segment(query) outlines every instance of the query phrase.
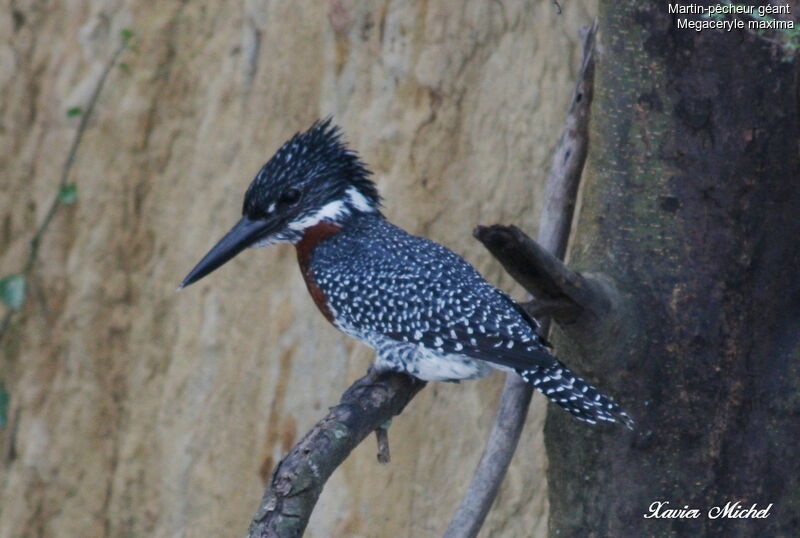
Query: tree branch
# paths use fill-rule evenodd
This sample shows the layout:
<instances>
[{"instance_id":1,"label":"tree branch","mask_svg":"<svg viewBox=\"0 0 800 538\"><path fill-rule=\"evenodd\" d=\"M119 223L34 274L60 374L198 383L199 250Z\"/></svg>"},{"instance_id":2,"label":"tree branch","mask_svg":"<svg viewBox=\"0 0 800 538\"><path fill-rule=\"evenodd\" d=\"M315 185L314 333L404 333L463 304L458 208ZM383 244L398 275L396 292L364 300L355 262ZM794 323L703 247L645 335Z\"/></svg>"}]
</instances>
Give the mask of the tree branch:
<instances>
[{"instance_id":1,"label":"tree branch","mask_svg":"<svg viewBox=\"0 0 800 538\"><path fill-rule=\"evenodd\" d=\"M249 528L248 538L286 537L298 537L302 535L325 483L332 473L347 457L355 446L374 431L379 431L394 416L399 414L416 394L424 387L425 383L405 374L390 373L376 374L371 373L355 382L342 396L340 404L330 409L327 415L314 426L292 449L275 468L258 510Z\"/></svg>"},{"instance_id":2,"label":"tree branch","mask_svg":"<svg viewBox=\"0 0 800 538\"><path fill-rule=\"evenodd\" d=\"M535 298L524 305L529 312L550 316L562 325L572 323L586 311L598 316L610 309L610 302L605 292L591 280L571 270L561 261L515 226L494 225L487 227L479 226L473 233L498 260L511 275Z\"/></svg>"},{"instance_id":3,"label":"tree branch","mask_svg":"<svg viewBox=\"0 0 800 538\"><path fill-rule=\"evenodd\" d=\"M530 256L515 257L522 265L505 261L481 237L481 231L475 231L478 237L524 287L532 292L548 290L557 298L565 296L574 302L574 298L553 284L561 281L553 269L552 259L563 258L567 245L580 179L588 148L588 127L590 107L593 95L595 21L584 35L583 59L564 129L556 149L545 191L546 204L541 216L538 236L541 247L527 251ZM524 424L532 394L532 388L516 375L507 375L496 420L477 468L465 495L445 534L445 538L464 538L476 536L490 510L514 453ZM528 279L527 284L520 279L525 273L525 264L532 259L544 260L542 252L552 253L549 260L550 271L543 270L544 264L529 266L540 278ZM516 237L519 248L534 242L511 231L511 238ZM548 329L548 320L543 320L543 331ZM553 299L545 294L542 299Z\"/></svg>"}]
</instances>

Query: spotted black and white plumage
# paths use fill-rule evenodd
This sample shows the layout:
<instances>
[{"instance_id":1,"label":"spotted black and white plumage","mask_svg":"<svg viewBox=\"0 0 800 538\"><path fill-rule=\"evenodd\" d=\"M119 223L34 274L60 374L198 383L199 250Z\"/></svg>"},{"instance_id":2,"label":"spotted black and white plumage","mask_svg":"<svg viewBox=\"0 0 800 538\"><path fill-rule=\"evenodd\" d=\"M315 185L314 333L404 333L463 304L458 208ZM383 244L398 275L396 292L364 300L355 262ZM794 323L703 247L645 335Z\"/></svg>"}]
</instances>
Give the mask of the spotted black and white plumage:
<instances>
[{"instance_id":1,"label":"spotted black and white plumage","mask_svg":"<svg viewBox=\"0 0 800 538\"><path fill-rule=\"evenodd\" d=\"M208 274L246 247L285 242L296 244L301 269L312 297L329 320L342 331L376 349L376 368L404 372L428 381L450 381L482 377L495 369L516 373L551 400L580 419L594 424L598 421L621 422L632 428L633 421L616 403L576 375L552 355L535 331L539 324L506 294L489 284L469 263L448 249L432 241L409 234L387 221L380 211L380 198L364 164L342 141L339 130L327 119L288 141L260 171L246 193L242 220L213 248L184 281L183 287Z\"/></svg>"},{"instance_id":2,"label":"spotted black and white plumage","mask_svg":"<svg viewBox=\"0 0 800 538\"><path fill-rule=\"evenodd\" d=\"M410 235L375 213L352 215L340 232L320 244L313 253L310 266L317 284L324 292L337 326L345 333L363 341L378 351L376 365L380 368L405 372L430 382L476 378L490 373L492 367L506 371L515 371L555 403L587 422L623 420L627 425L630 420L619 406L576 375L552 356L536 333L537 323L508 296L485 281L475 269L455 253L432 241Z\"/></svg>"}]
</instances>

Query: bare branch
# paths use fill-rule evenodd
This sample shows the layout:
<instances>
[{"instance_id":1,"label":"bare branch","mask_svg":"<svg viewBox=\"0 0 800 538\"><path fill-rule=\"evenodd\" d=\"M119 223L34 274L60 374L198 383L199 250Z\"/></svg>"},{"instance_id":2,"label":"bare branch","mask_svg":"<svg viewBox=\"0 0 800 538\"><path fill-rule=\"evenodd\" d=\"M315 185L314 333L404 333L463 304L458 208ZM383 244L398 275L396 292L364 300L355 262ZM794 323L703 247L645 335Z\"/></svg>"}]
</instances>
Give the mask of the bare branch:
<instances>
[{"instance_id":1,"label":"bare branch","mask_svg":"<svg viewBox=\"0 0 800 538\"><path fill-rule=\"evenodd\" d=\"M497 494L519 440L524 424L532 394L531 387L517 376L508 374L494 425L488 438L484 452L467 491L443 538L475 537L480 529Z\"/></svg>"},{"instance_id":2,"label":"bare branch","mask_svg":"<svg viewBox=\"0 0 800 538\"><path fill-rule=\"evenodd\" d=\"M563 133L556 149L545 192L546 204L541 216L538 236L541 247L557 258L563 258L567 245L581 175L588 147L588 121L592 96L594 69L594 39L597 25L596 20L584 36L583 60ZM516 375L508 375L505 384L497 417L481 459L466 493L444 536L448 538L464 538L476 536L490 510L517 446L532 395L532 388ZM547 330L548 323L545 319L542 329Z\"/></svg>"},{"instance_id":3,"label":"bare branch","mask_svg":"<svg viewBox=\"0 0 800 538\"><path fill-rule=\"evenodd\" d=\"M597 21L595 20L591 26L583 29L583 60L579 70L571 104L566 118L563 132L555 150L551 167L545 187L544 198L545 202L539 222L538 242L556 258L563 259L567 248L580 179L588 149L588 128L594 84L594 49Z\"/></svg>"},{"instance_id":4,"label":"bare branch","mask_svg":"<svg viewBox=\"0 0 800 538\"><path fill-rule=\"evenodd\" d=\"M292 449L276 467L249 530L248 538L286 537L298 537L302 535L325 483L332 473L347 457L355 446L373 432L385 432L386 422L399 413L426 383L404 374L389 373L377 374L371 373L357 381L343 394L340 404L330 409L327 415L314 426Z\"/></svg>"},{"instance_id":5,"label":"bare branch","mask_svg":"<svg viewBox=\"0 0 800 538\"><path fill-rule=\"evenodd\" d=\"M588 311L597 316L609 310L610 302L604 293L593 282L572 270L515 226L494 225L487 227L478 227L473 233L501 263L508 272L530 293L536 298L527 305L529 311L550 315L558 322L564 324L573 323L583 313Z\"/></svg>"}]
</instances>

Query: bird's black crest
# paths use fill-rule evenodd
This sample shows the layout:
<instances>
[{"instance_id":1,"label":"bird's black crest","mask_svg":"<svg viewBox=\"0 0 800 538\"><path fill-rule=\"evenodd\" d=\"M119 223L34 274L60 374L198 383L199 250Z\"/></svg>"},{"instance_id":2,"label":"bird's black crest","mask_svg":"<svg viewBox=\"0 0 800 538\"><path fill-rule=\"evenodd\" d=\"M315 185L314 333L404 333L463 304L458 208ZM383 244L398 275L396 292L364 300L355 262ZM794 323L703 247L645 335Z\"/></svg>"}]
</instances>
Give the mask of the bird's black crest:
<instances>
[{"instance_id":1,"label":"bird's black crest","mask_svg":"<svg viewBox=\"0 0 800 538\"><path fill-rule=\"evenodd\" d=\"M374 183L370 178L371 173L355 151L348 148L340 128L333 123L331 116L314 123L307 131L296 134L280 148L270 160L264 165L247 191L244 202L243 213L248 214L256 210L263 198L276 189L281 189L293 183L306 183L311 182L328 183L331 188L354 186L377 206L380 206L381 198Z\"/></svg>"}]
</instances>

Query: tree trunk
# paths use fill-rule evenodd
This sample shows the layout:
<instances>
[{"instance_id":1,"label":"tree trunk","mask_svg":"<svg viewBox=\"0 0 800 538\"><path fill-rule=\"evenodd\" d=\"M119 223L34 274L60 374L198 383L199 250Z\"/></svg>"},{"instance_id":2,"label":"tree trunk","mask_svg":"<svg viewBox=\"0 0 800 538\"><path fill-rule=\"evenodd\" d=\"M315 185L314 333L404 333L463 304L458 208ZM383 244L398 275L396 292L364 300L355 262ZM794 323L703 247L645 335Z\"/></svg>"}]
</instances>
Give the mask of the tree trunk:
<instances>
[{"instance_id":1,"label":"tree trunk","mask_svg":"<svg viewBox=\"0 0 800 538\"><path fill-rule=\"evenodd\" d=\"M596 81L589 156L583 186L582 206L570 252L570 266L615 290L613 313L600 319L585 316L572 325L561 326L553 338L562 358L619 400L638 422L634 433L611 427L588 429L556 408L549 412L545 432L549 462L551 535L640 536L675 534L686 536L788 536L797 533L800 510L800 462L796 449L800 434L800 278L800 189L797 63L783 61L782 52L752 33L679 30L664 1L606 0L601 2ZM706 511L735 501L764 508L774 502L767 519L711 519ZM698 508L698 518L666 519L644 517L654 501L669 501L668 508Z\"/></svg>"}]
</instances>

